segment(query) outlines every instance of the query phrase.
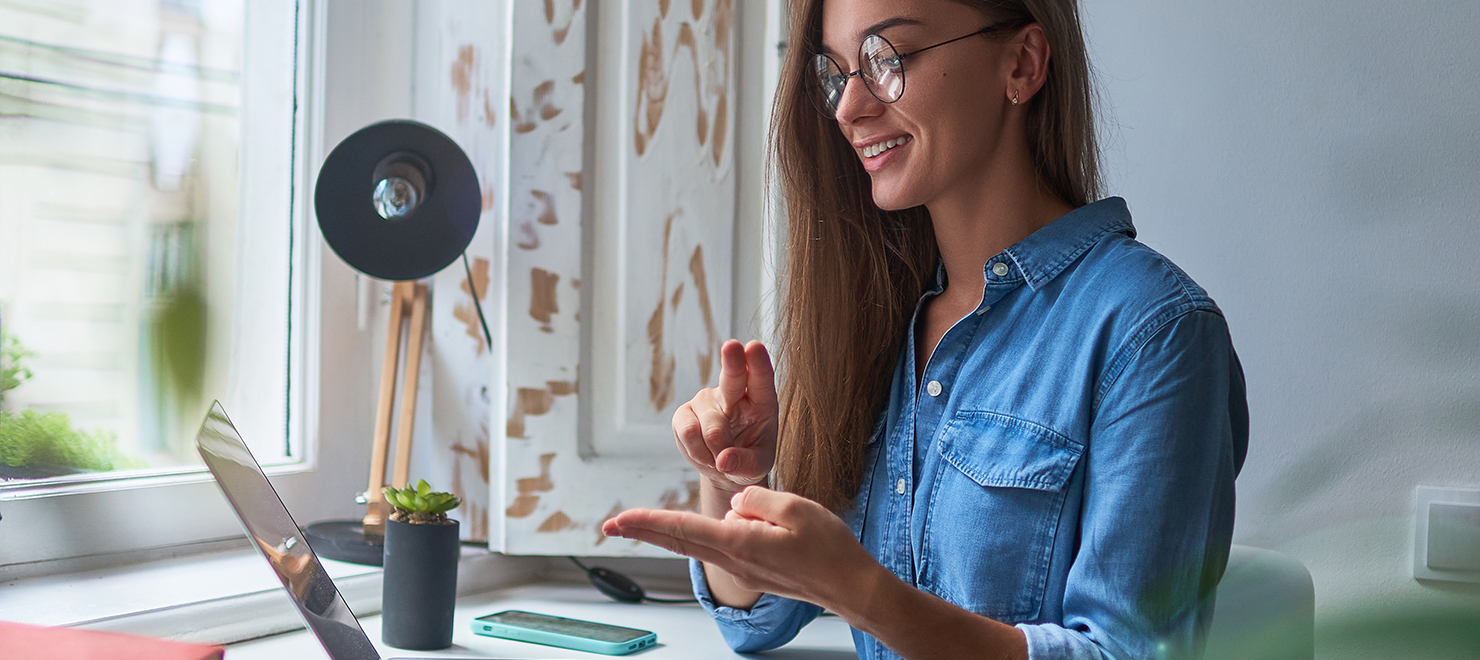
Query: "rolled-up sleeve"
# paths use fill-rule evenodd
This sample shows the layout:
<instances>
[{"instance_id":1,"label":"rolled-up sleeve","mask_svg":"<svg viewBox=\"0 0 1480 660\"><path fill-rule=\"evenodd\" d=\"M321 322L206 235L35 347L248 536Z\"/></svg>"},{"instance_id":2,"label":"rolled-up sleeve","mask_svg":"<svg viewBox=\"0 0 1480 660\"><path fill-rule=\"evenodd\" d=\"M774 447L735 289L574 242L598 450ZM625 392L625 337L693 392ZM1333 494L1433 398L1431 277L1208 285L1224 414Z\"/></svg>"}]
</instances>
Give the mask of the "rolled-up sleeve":
<instances>
[{"instance_id":1,"label":"rolled-up sleeve","mask_svg":"<svg viewBox=\"0 0 1480 660\"><path fill-rule=\"evenodd\" d=\"M1223 318L1215 309L1176 310L1150 323L1111 360L1099 392L1086 460L1080 544L1068 572L1061 624L1018 624L1027 639L1030 659L1185 659L1201 657L1213 609L1213 593L1227 562L1234 517L1234 480L1247 449L1248 419L1243 376Z\"/></svg>"},{"instance_id":2,"label":"rolled-up sleeve","mask_svg":"<svg viewBox=\"0 0 1480 660\"><path fill-rule=\"evenodd\" d=\"M821 612L821 608L812 604L765 593L748 611L716 604L708 586L702 562L690 559L690 571L695 597L716 622L723 638L732 649L738 652L757 652L777 648L792 640L802 627L814 620Z\"/></svg>"}]
</instances>

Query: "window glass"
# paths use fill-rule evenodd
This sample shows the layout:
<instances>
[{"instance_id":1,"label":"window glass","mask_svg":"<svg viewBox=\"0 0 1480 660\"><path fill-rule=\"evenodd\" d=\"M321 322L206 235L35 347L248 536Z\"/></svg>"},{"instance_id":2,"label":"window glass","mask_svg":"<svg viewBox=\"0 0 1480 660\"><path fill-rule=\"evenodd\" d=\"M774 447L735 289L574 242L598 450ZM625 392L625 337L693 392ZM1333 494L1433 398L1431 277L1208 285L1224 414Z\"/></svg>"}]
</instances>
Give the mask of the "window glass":
<instances>
[{"instance_id":1,"label":"window glass","mask_svg":"<svg viewBox=\"0 0 1480 660\"><path fill-rule=\"evenodd\" d=\"M248 58L254 38L283 42L284 34L249 34L245 0L30 0L0 3L0 485L38 479L83 480L198 467L193 435L212 399L221 399L264 464L288 459L292 167L294 64L291 57ZM266 2L256 10L283 12L291 27L293 5Z\"/></svg>"}]
</instances>

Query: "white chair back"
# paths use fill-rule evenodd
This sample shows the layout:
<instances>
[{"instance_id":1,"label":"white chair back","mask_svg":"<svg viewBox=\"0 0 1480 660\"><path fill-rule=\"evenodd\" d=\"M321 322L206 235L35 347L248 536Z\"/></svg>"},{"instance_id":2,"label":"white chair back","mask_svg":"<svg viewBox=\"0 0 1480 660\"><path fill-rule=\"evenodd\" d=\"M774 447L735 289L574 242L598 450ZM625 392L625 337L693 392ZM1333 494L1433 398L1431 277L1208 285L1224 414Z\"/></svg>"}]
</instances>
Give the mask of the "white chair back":
<instances>
[{"instance_id":1,"label":"white chair back","mask_svg":"<svg viewBox=\"0 0 1480 660\"><path fill-rule=\"evenodd\" d=\"M1208 636L1205 660L1314 660L1314 586L1309 572L1299 561L1275 551L1233 544L1227 568L1218 588L1213 617Z\"/></svg>"}]
</instances>

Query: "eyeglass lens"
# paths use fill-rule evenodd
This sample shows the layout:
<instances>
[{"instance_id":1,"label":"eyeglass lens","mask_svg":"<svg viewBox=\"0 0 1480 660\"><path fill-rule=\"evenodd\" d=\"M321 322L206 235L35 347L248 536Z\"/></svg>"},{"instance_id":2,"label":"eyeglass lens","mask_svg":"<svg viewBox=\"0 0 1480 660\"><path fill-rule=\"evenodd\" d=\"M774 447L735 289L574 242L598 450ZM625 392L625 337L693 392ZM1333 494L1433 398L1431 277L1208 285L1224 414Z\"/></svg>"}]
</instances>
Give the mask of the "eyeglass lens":
<instances>
[{"instance_id":1,"label":"eyeglass lens","mask_svg":"<svg viewBox=\"0 0 1480 660\"><path fill-rule=\"evenodd\" d=\"M846 74L832 57L820 54L813 57L813 68L818 78L823 102L828 112L836 112L846 87L847 81L852 75L859 75L871 94L883 102L892 103L901 97L904 87L904 76L902 68L902 60L890 42L876 34L867 36L860 46L860 70Z\"/></svg>"}]
</instances>

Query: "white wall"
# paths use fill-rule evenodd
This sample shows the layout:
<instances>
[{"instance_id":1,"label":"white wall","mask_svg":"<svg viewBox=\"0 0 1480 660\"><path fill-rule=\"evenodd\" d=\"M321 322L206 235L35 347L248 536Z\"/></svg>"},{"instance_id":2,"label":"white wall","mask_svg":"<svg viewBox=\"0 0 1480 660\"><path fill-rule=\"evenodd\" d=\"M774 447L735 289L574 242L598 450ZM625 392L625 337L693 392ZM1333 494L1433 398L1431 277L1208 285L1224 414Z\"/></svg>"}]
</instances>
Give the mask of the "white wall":
<instances>
[{"instance_id":1,"label":"white wall","mask_svg":"<svg viewBox=\"0 0 1480 660\"><path fill-rule=\"evenodd\" d=\"M1446 640L1373 643L1373 627L1361 639L1349 634L1363 617L1409 614L1480 622L1480 586L1417 582L1411 577L1415 485L1480 486L1480 213L1480 55L1473 46L1480 27L1480 3L1468 0L1389 3L1369 0L1193 2L1087 0L1083 5L1090 50L1100 75L1109 193L1127 198L1143 241L1168 255L1208 289L1225 311L1248 379L1252 426L1249 457L1239 481L1236 542L1284 550L1310 568L1317 588L1318 654L1351 658L1444 657Z\"/></svg>"}]
</instances>

